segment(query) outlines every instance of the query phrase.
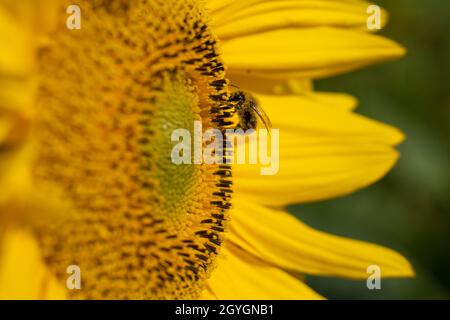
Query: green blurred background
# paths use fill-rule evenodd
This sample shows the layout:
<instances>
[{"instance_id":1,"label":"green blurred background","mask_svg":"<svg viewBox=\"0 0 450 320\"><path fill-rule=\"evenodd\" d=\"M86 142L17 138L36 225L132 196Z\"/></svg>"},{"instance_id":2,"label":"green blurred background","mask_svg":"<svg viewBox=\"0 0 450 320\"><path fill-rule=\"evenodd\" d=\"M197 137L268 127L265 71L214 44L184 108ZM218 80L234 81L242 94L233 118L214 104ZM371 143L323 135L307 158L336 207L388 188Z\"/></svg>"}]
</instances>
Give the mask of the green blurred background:
<instances>
[{"instance_id":1,"label":"green blurred background","mask_svg":"<svg viewBox=\"0 0 450 320\"><path fill-rule=\"evenodd\" d=\"M408 55L401 60L368 68L345 75L317 82L316 89L322 91L338 91L351 93L360 100L359 113L396 126L406 133L407 141L400 146L401 159L392 172L377 184L348 196L329 201L291 207L292 212L313 227L336 234L373 242L393 248L405 255L413 264L417 274L416 279L396 280L382 280L382 290L368 290L365 281L353 281L330 278L308 277L308 283L327 298L336 299L450 299L450 211L449 190L450 174L449 170L450 68L450 2L441 0L387 0L375 2L388 10L391 21L381 34L398 41L408 49Z\"/></svg>"}]
</instances>

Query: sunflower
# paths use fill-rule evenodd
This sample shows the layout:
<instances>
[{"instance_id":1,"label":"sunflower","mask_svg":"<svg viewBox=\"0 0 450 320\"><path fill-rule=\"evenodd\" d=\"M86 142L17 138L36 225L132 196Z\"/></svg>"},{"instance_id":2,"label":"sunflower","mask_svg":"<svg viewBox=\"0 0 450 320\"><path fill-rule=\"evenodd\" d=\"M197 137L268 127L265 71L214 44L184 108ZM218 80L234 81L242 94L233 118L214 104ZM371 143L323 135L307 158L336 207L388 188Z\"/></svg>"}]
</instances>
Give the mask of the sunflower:
<instances>
[{"instance_id":1,"label":"sunflower","mask_svg":"<svg viewBox=\"0 0 450 320\"><path fill-rule=\"evenodd\" d=\"M366 187L386 174L399 157L394 147L404 139L400 130L353 113L358 101L346 94L314 92L312 81L404 55L404 49L388 39L366 32L367 1L310 0L306 1L215 0L206 2L194 0L81 0L81 29L66 29L67 9L72 3L64 0L28 1L1 1L0 18L0 298L177 299L181 298L256 299L315 299L322 298L305 284L305 275L335 276L366 280L368 265L379 265L383 277L408 277L414 275L408 260L390 249L313 230L288 213L285 206L344 195ZM193 129L193 122L200 119L204 126L224 130L233 126L233 106L228 102L231 84L253 93L280 133L280 167L277 176L260 176L258 166L206 164L177 166L170 161L171 133L175 128ZM81 269L81 290L66 290L67 268L75 264Z\"/></svg>"}]
</instances>

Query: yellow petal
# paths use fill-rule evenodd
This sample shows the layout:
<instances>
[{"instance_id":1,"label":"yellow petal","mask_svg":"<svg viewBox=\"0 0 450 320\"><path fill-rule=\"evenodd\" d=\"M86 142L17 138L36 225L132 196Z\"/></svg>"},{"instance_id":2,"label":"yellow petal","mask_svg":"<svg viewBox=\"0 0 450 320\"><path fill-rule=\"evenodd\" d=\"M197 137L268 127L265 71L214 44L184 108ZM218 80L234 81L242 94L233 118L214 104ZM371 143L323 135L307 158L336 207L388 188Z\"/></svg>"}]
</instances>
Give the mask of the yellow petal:
<instances>
[{"instance_id":1,"label":"yellow petal","mask_svg":"<svg viewBox=\"0 0 450 320\"><path fill-rule=\"evenodd\" d=\"M201 300L215 300L219 299L217 297L209 286L207 285L205 289L202 292L201 296L198 298Z\"/></svg>"},{"instance_id":2,"label":"yellow petal","mask_svg":"<svg viewBox=\"0 0 450 320\"><path fill-rule=\"evenodd\" d=\"M27 135L30 124L30 118L23 113L5 109L0 108L0 153L4 152L7 148L17 146L23 139Z\"/></svg>"},{"instance_id":3,"label":"yellow petal","mask_svg":"<svg viewBox=\"0 0 450 320\"><path fill-rule=\"evenodd\" d=\"M13 121L11 121L5 117L2 117L0 114L0 145L4 144L3 143L7 138L13 127Z\"/></svg>"},{"instance_id":4,"label":"yellow petal","mask_svg":"<svg viewBox=\"0 0 450 320\"><path fill-rule=\"evenodd\" d=\"M2 208L2 205L9 201L18 201L19 195L21 201L26 199L27 197L31 196L30 191L31 187L30 170L30 161L33 154L31 150L31 144L28 144L26 148L21 148L15 152L0 152L0 209ZM2 147L7 148L9 145L3 145ZM0 220L2 217L2 212L0 211Z\"/></svg>"},{"instance_id":5,"label":"yellow petal","mask_svg":"<svg viewBox=\"0 0 450 320\"><path fill-rule=\"evenodd\" d=\"M213 272L211 277L208 281L209 286L216 296L220 299L255 299L259 300L266 299L321 299L322 297L316 293L301 281L285 272L275 267L269 265L257 259L253 256L230 244L224 251L224 257L218 261L218 267Z\"/></svg>"},{"instance_id":6,"label":"yellow petal","mask_svg":"<svg viewBox=\"0 0 450 320\"><path fill-rule=\"evenodd\" d=\"M256 95L257 100L270 118L274 128L279 128L282 134L296 135L298 141L304 136L337 137L343 137L346 141L356 139L368 141L382 145L396 145L403 141L404 135L397 129L393 127L357 114L348 112L341 112L353 108L355 100L348 96L340 97L334 101L336 95L319 93L310 93L303 95ZM340 108L336 105L344 106Z\"/></svg>"},{"instance_id":7,"label":"yellow petal","mask_svg":"<svg viewBox=\"0 0 450 320\"><path fill-rule=\"evenodd\" d=\"M390 170L397 160L399 154L391 147L403 140L403 134L395 128L347 111L343 108L337 108L299 96L258 96L262 107L267 113L272 122L274 128L278 128L280 137L279 154L279 171L274 175L261 175L262 165L234 165L235 190L261 204L272 206L283 206L288 204L326 199L350 193L369 185L383 176ZM245 146L240 146L236 152L242 152ZM272 163L276 163L276 158L272 158Z\"/></svg>"},{"instance_id":8,"label":"yellow petal","mask_svg":"<svg viewBox=\"0 0 450 320\"><path fill-rule=\"evenodd\" d=\"M19 1L11 0L3 0L0 5L0 10L3 10L9 14L13 19L19 23L21 29L28 30L33 36L31 45L39 44L53 31L58 25L60 22L60 26L64 26L64 22L67 17L65 10L67 6L61 5L60 0L23 0Z\"/></svg>"},{"instance_id":9,"label":"yellow petal","mask_svg":"<svg viewBox=\"0 0 450 320\"><path fill-rule=\"evenodd\" d=\"M259 76L246 75L238 74L228 74L228 77L232 84L242 88L247 91L264 94L290 94L294 91L296 93L300 93L309 92L313 90L313 80L305 78L291 79L284 78L280 79L274 79L266 78Z\"/></svg>"},{"instance_id":10,"label":"yellow petal","mask_svg":"<svg viewBox=\"0 0 450 320\"><path fill-rule=\"evenodd\" d=\"M2 244L0 263L0 299L64 299L66 296L62 284L58 283L52 275L47 270L40 257L39 250L36 243L30 234L24 231L8 231L4 236Z\"/></svg>"},{"instance_id":11,"label":"yellow petal","mask_svg":"<svg viewBox=\"0 0 450 320\"><path fill-rule=\"evenodd\" d=\"M256 256L276 266L306 274L344 277L358 279L364 279L368 277L367 268L372 265L380 266L382 277L409 277L414 275L411 265L404 257L392 250L377 245L327 234L310 228L291 215L279 210L274 210L249 202L244 198L236 198L234 210L232 214L233 220L231 226L230 240Z\"/></svg>"},{"instance_id":12,"label":"yellow petal","mask_svg":"<svg viewBox=\"0 0 450 320\"><path fill-rule=\"evenodd\" d=\"M20 20L16 20L3 6L0 6L0 77L7 75L9 76L22 77L26 76L31 72L34 60L33 36L30 29L23 26Z\"/></svg>"},{"instance_id":13,"label":"yellow petal","mask_svg":"<svg viewBox=\"0 0 450 320\"><path fill-rule=\"evenodd\" d=\"M0 76L0 113L0 117L4 117L3 113L6 112L19 111L27 114L19 115L21 117L31 117L32 114L36 88L36 81L33 76L16 78L7 76L5 77Z\"/></svg>"},{"instance_id":14,"label":"yellow petal","mask_svg":"<svg viewBox=\"0 0 450 320\"><path fill-rule=\"evenodd\" d=\"M354 97L348 94L340 93L318 92L313 92L315 93L305 94L305 98L312 100L322 105L331 107L332 108L337 108L346 111L351 111L355 109L358 104L358 100Z\"/></svg>"},{"instance_id":15,"label":"yellow petal","mask_svg":"<svg viewBox=\"0 0 450 320\"><path fill-rule=\"evenodd\" d=\"M210 0L208 1L207 2L207 6L210 11L211 14L218 11L219 10L223 9L224 7L234 3L237 0Z\"/></svg>"},{"instance_id":16,"label":"yellow petal","mask_svg":"<svg viewBox=\"0 0 450 320\"><path fill-rule=\"evenodd\" d=\"M371 4L365 1L346 1L324 0L294 1L290 0L266 1L245 0L243 1L233 1L218 9L212 11L214 30L221 40L225 40L252 34L283 28L295 28L325 26L330 26L344 28L364 29L367 30L367 20L368 18L367 9ZM385 25L387 16L386 12L382 11L381 16L381 26Z\"/></svg>"},{"instance_id":17,"label":"yellow petal","mask_svg":"<svg viewBox=\"0 0 450 320\"><path fill-rule=\"evenodd\" d=\"M37 48L43 43L45 43L50 31L54 29L57 24L57 18L62 19L66 16L62 13L57 11L57 4L56 0L24 0L20 1L2 1L0 5L0 109L22 110L31 108L34 98L34 93L36 86L35 80L33 76L35 69L34 65Z\"/></svg>"},{"instance_id":18,"label":"yellow petal","mask_svg":"<svg viewBox=\"0 0 450 320\"><path fill-rule=\"evenodd\" d=\"M324 27L318 28L290 29L281 29L238 38L224 42L222 46L224 59L231 75L238 74L242 76L249 75L272 79L287 78L300 78L304 77L315 78L330 76L356 69L360 67L400 57L404 54L405 50L401 46L390 40L379 36L355 31Z\"/></svg>"}]
</instances>

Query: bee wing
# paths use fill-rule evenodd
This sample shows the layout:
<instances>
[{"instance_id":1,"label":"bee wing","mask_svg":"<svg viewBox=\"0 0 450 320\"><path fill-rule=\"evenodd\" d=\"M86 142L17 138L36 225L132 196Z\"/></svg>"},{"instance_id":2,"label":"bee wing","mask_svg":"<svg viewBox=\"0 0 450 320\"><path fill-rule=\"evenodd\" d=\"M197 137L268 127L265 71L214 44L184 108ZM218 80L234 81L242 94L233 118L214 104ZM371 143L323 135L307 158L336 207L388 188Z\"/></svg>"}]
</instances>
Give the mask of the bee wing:
<instances>
[{"instance_id":1,"label":"bee wing","mask_svg":"<svg viewBox=\"0 0 450 320\"><path fill-rule=\"evenodd\" d=\"M262 108L256 103L254 103L252 107L253 107L253 109L257 114L261 120L268 131L272 126L271 122L269 118Z\"/></svg>"}]
</instances>

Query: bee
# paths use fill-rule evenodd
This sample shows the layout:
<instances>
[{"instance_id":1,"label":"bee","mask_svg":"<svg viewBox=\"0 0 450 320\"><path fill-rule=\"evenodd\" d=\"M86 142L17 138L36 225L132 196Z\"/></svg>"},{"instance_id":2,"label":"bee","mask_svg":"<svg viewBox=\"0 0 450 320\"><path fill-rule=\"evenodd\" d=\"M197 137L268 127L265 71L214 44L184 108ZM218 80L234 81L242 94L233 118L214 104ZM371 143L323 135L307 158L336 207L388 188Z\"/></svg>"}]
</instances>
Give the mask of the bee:
<instances>
[{"instance_id":1,"label":"bee","mask_svg":"<svg viewBox=\"0 0 450 320\"><path fill-rule=\"evenodd\" d=\"M231 85L236 88L230 95L229 101L233 103L236 111L239 118L239 123L238 128L242 129L245 131L251 129L256 129L258 122L258 117L264 125L267 131L270 132L269 130L272 126L270 119L252 95L239 89L238 87Z\"/></svg>"}]
</instances>

